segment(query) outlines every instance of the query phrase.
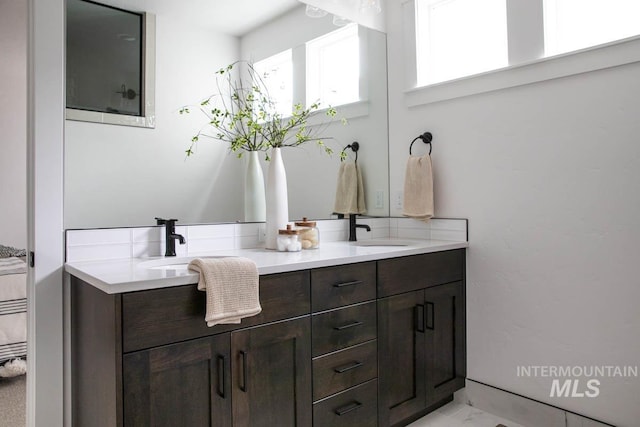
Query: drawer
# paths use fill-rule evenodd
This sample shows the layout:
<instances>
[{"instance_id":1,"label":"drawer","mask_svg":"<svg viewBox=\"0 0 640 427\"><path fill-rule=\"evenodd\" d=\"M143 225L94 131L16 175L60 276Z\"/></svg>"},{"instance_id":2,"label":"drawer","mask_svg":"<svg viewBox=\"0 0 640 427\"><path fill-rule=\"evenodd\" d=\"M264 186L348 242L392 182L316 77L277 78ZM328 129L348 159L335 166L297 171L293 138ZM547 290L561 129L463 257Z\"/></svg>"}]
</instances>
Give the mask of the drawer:
<instances>
[{"instance_id":1,"label":"drawer","mask_svg":"<svg viewBox=\"0 0 640 427\"><path fill-rule=\"evenodd\" d=\"M313 359L313 400L315 401L378 377L377 376L377 342L374 340L361 344L333 353Z\"/></svg>"},{"instance_id":2,"label":"drawer","mask_svg":"<svg viewBox=\"0 0 640 427\"><path fill-rule=\"evenodd\" d=\"M197 285L190 285L128 293L122 295L122 307L123 353L156 346L211 335L244 327L310 314L310 275L308 271L297 272L260 276L259 290L262 312L258 315L246 318L239 325L218 325L208 328L204 319L205 313L206 293L197 290Z\"/></svg>"},{"instance_id":3,"label":"drawer","mask_svg":"<svg viewBox=\"0 0 640 427\"><path fill-rule=\"evenodd\" d=\"M364 384L347 390L329 398L313 404L313 423L314 427L377 427L377 381L373 380Z\"/></svg>"},{"instance_id":4,"label":"drawer","mask_svg":"<svg viewBox=\"0 0 640 427\"><path fill-rule=\"evenodd\" d=\"M313 357L338 350L346 347L375 339L377 334L376 315L376 301L359 304L318 314L312 315L312 339Z\"/></svg>"},{"instance_id":5,"label":"drawer","mask_svg":"<svg viewBox=\"0 0 640 427\"><path fill-rule=\"evenodd\" d=\"M452 282L464 280L465 254L464 249L453 250L382 260L378 262L377 282L378 286L378 298L384 297Z\"/></svg>"},{"instance_id":6,"label":"drawer","mask_svg":"<svg viewBox=\"0 0 640 427\"><path fill-rule=\"evenodd\" d=\"M373 300L376 298L376 266L375 262L369 262L367 263L362 263L315 269L311 271L312 302L312 312L321 311L366 301Z\"/></svg>"}]
</instances>

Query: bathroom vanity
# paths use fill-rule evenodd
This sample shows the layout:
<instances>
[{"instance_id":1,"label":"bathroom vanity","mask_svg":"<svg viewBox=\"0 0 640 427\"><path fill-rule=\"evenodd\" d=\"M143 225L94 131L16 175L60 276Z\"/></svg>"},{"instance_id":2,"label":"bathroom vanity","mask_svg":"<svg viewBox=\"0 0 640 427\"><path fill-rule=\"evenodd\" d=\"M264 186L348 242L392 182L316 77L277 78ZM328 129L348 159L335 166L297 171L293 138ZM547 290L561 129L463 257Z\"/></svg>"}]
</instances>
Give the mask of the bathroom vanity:
<instances>
[{"instance_id":1,"label":"bathroom vanity","mask_svg":"<svg viewBox=\"0 0 640 427\"><path fill-rule=\"evenodd\" d=\"M73 426L382 426L405 425L451 400L454 392L465 385L465 243L427 241L404 247L356 247L345 242L327 244L318 251L308 251L287 263L287 255L260 250L237 250L231 253L255 259L259 267L261 314L244 319L240 325L205 326L205 294L196 289L197 274L185 271L179 274L164 271L164 278L147 279L137 260L66 264L71 277ZM118 277L116 283L104 277Z\"/></svg>"}]
</instances>

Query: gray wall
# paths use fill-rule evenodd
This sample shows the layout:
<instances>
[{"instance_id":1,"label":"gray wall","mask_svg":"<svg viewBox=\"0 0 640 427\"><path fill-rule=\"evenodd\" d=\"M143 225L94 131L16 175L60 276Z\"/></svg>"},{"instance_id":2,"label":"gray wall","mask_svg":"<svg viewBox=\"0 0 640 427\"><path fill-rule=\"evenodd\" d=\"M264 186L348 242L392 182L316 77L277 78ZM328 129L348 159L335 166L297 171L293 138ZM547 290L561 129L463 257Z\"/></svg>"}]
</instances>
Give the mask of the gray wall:
<instances>
[{"instance_id":1,"label":"gray wall","mask_svg":"<svg viewBox=\"0 0 640 427\"><path fill-rule=\"evenodd\" d=\"M26 176L26 123L27 79L26 71L27 63L27 0L0 0L0 55L1 59L0 72L0 221L0 244L26 248L27 239Z\"/></svg>"}]
</instances>

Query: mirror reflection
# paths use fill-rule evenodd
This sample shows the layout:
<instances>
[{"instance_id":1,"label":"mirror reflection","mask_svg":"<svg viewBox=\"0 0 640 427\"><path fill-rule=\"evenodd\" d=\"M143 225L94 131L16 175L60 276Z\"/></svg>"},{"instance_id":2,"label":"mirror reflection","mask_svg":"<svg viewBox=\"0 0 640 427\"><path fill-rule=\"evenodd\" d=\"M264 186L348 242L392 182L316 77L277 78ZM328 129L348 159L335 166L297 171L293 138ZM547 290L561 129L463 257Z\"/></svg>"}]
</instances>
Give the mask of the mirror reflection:
<instances>
[{"instance_id":1,"label":"mirror reflection","mask_svg":"<svg viewBox=\"0 0 640 427\"><path fill-rule=\"evenodd\" d=\"M306 17L302 3L286 0L273 2L274 11L262 13L262 20L253 16L252 24L222 30L223 15L211 20L201 18L220 15L225 6L247 7L239 2L195 2L188 5L167 0L149 2L141 0L106 1L110 5L129 10L156 14L156 129L148 129L70 121L65 122L65 228L75 228L152 225L156 216L178 218L180 224L244 221L244 188L245 160L228 151L228 145L212 140L198 142L195 155L186 158L185 153L191 138L203 125L203 117L196 114L182 115L178 113L181 106L196 103L216 92L215 71L239 59L247 59L259 63L290 49L292 61L291 95L294 102L307 102L310 96L307 43L339 29L333 22L331 15L320 19ZM362 170L368 216L387 216L389 212L386 62L386 38L383 33L357 26L359 41L359 61L358 98L336 106L339 116L348 118L348 126L335 122L325 132L330 138L326 142L336 153L331 157L312 143L282 151L288 180L290 219L307 218L322 219L332 217L341 149L355 141L359 141L358 162ZM352 69L326 59L318 68L324 67L332 76L347 76ZM237 9L224 12L238 20L244 12ZM262 155L261 163L266 177L268 164ZM348 150L349 160L354 161L354 154Z\"/></svg>"}]
</instances>

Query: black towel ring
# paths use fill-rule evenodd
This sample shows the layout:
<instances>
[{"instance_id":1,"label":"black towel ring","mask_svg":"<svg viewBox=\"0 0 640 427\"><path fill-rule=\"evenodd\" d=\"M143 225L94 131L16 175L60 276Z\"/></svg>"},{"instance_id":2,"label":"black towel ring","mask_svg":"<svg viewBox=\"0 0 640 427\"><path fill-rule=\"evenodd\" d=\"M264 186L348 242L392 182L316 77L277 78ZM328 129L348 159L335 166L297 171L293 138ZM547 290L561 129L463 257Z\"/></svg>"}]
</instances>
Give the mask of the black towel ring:
<instances>
[{"instance_id":1,"label":"black towel ring","mask_svg":"<svg viewBox=\"0 0 640 427\"><path fill-rule=\"evenodd\" d=\"M359 144L359 143L355 141L345 147L344 147L342 151L344 151L349 148L355 153L355 162L357 163L358 158Z\"/></svg>"},{"instance_id":2,"label":"black towel ring","mask_svg":"<svg viewBox=\"0 0 640 427\"><path fill-rule=\"evenodd\" d=\"M432 141L433 137L431 133L429 132L424 132L424 133L420 135L413 140L410 145L410 156L412 153L412 149L413 143L419 139L421 139L425 144L429 144L429 153L427 154L431 155L432 149Z\"/></svg>"}]
</instances>

